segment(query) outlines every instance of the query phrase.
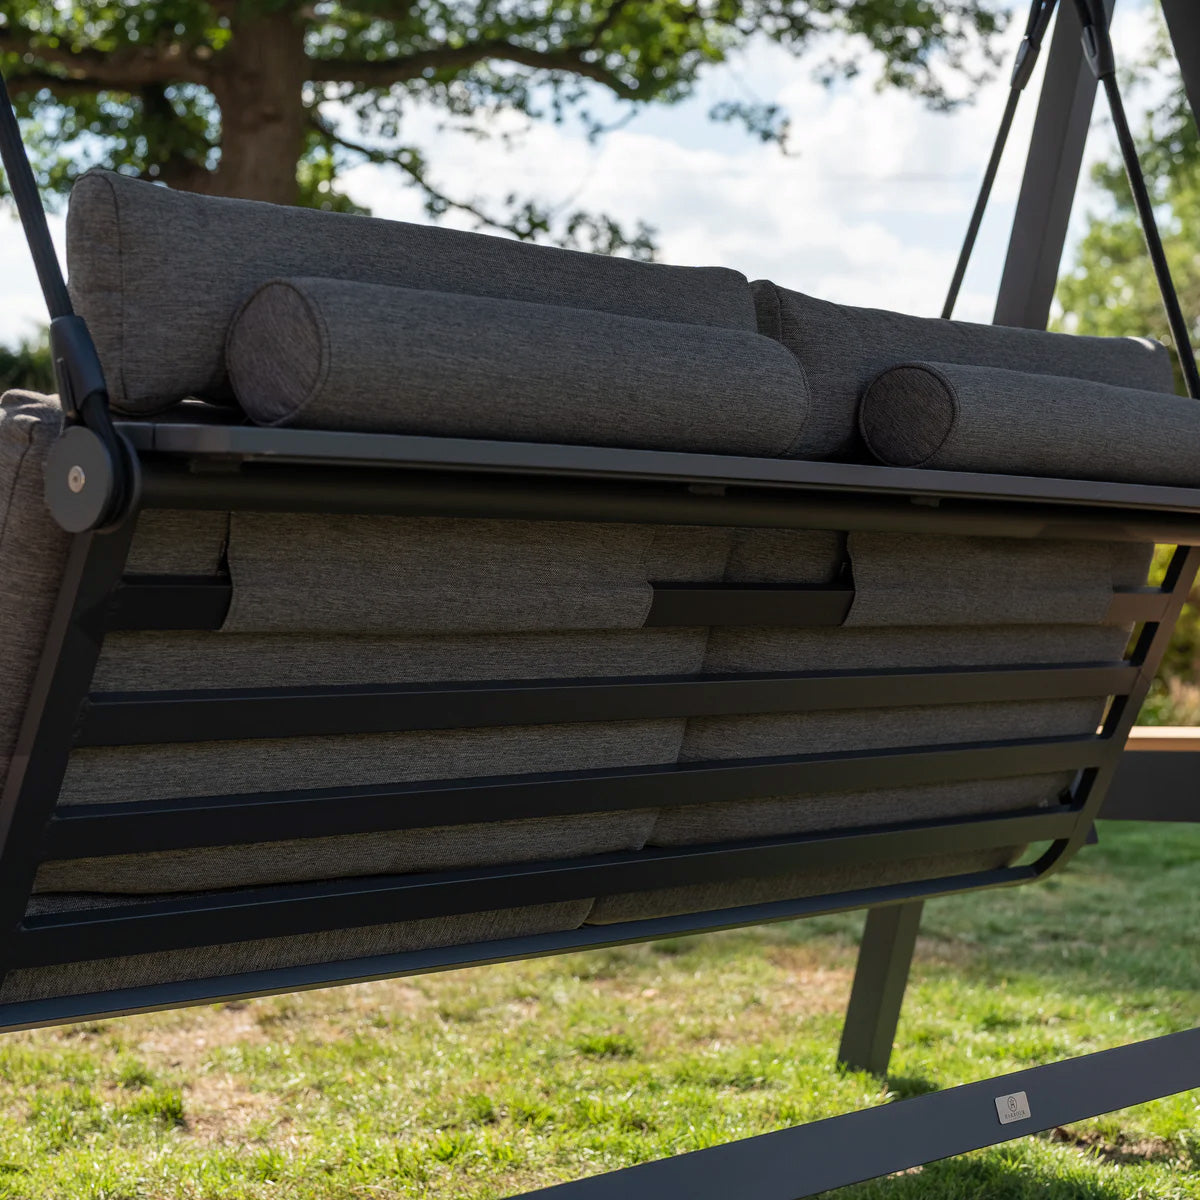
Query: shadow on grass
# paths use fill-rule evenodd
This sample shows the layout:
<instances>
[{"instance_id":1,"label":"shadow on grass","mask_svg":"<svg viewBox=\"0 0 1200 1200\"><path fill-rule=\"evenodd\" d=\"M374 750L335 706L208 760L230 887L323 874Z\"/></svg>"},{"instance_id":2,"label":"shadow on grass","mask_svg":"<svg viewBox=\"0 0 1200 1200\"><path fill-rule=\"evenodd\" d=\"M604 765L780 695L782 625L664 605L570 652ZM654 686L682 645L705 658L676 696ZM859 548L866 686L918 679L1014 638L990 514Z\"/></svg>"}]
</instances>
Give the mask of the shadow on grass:
<instances>
[{"instance_id":1,"label":"shadow on grass","mask_svg":"<svg viewBox=\"0 0 1200 1200\"><path fill-rule=\"evenodd\" d=\"M833 1200L968 1200L1128 1200L1130 1191L1127 1180L1115 1179L1111 1183L1096 1176L1093 1170L1078 1169L1075 1165L1033 1161L1025 1154L1008 1148L939 1162L901 1174L822 1194Z\"/></svg>"},{"instance_id":2,"label":"shadow on grass","mask_svg":"<svg viewBox=\"0 0 1200 1200\"><path fill-rule=\"evenodd\" d=\"M888 1090L897 1100L904 1100L935 1092L941 1090L941 1085L930 1079L918 1076L890 1075L886 1079Z\"/></svg>"}]
</instances>

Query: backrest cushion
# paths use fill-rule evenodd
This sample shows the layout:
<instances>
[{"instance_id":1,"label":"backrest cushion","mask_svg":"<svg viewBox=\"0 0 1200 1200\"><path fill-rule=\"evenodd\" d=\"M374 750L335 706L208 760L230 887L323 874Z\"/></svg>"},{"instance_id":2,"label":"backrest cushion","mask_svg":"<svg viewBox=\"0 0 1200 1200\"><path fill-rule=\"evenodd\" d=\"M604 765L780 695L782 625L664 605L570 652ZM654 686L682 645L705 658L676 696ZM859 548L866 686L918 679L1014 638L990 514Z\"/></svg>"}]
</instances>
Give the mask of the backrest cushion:
<instances>
[{"instance_id":1,"label":"backrest cushion","mask_svg":"<svg viewBox=\"0 0 1200 1200\"><path fill-rule=\"evenodd\" d=\"M277 276L316 275L373 283L546 303L658 320L755 330L753 303L744 276L727 269L664 266L525 244L512 240L379 219L179 192L98 169L87 173L74 185L67 222L67 250L72 298L96 341L115 407L130 414L159 412L188 394L226 402L230 396L223 355L224 337L234 311L256 286Z\"/></svg>"},{"instance_id":2,"label":"backrest cushion","mask_svg":"<svg viewBox=\"0 0 1200 1200\"><path fill-rule=\"evenodd\" d=\"M910 363L886 370L869 385L860 408L859 427L869 451L883 462L894 465L1200 487L1200 407L1191 398L1074 379L985 367L942 363Z\"/></svg>"},{"instance_id":3,"label":"backrest cushion","mask_svg":"<svg viewBox=\"0 0 1200 1200\"><path fill-rule=\"evenodd\" d=\"M865 388L885 368L913 360L1007 368L1162 392L1175 390L1167 348L1149 339L1084 337L1033 330L920 317L831 303L761 281L752 284L761 332L780 341L796 356L806 374L812 401L809 417L793 454L797 457L814 458L850 455L861 449L856 427L856 407Z\"/></svg>"},{"instance_id":4,"label":"backrest cushion","mask_svg":"<svg viewBox=\"0 0 1200 1200\"><path fill-rule=\"evenodd\" d=\"M253 293L230 327L226 358L234 389L245 411L259 423L349 430L495 438L768 456L785 454L800 434L809 403L803 377L794 358L778 343L751 331L701 326L551 305L317 278L270 281Z\"/></svg>"},{"instance_id":5,"label":"backrest cushion","mask_svg":"<svg viewBox=\"0 0 1200 1200\"><path fill-rule=\"evenodd\" d=\"M43 463L60 429L62 415L56 398L20 391L8 391L0 401L0 786L2 790L46 636L67 553L68 535L53 521L43 501Z\"/></svg>"}]
</instances>

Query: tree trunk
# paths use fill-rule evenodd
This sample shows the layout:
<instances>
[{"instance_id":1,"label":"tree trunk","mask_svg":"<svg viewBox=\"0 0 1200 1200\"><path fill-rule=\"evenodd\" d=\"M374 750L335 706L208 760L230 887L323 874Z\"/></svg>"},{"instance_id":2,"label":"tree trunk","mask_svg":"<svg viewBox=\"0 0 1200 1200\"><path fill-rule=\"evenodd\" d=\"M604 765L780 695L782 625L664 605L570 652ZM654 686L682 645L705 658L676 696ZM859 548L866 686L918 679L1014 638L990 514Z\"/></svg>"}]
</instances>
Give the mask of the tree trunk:
<instances>
[{"instance_id":1,"label":"tree trunk","mask_svg":"<svg viewBox=\"0 0 1200 1200\"><path fill-rule=\"evenodd\" d=\"M303 25L287 10L235 20L230 41L215 64L213 90L221 112L221 159L204 190L216 194L288 204L297 202L297 163L303 151L307 116L302 96L307 72Z\"/></svg>"}]
</instances>

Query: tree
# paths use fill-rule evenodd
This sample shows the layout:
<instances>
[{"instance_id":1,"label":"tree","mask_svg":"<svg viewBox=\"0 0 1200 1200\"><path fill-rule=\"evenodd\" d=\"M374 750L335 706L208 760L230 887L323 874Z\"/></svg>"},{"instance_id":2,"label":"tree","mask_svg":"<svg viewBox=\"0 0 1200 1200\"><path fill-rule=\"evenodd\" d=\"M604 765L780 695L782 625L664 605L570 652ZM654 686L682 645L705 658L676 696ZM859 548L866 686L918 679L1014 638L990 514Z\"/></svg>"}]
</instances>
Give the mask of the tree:
<instances>
[{"instance_id":1,"label":"tree","mask_svg":"<svg viewBox=\"0 0 1200 1200\"><path fill-rule=\"evenodd\" d=\"M1100 196L1100 209L1090 214L1088 231L1077 247L1074 265L1059 282L1057 297L1063 311L1059 327L1071 332L1112 336L1130 335L1151 336L1173 345L1155 278L1122 163L1118 158L1098 164L1092 174ZM1180 81L1168 75L1171 84L1165 97L1146 112L1139 142L1140 158L1159 221L1165 249L1184 314L1189 318L1194 346L1200 338L1200 244L1195 235L1200 226L1200 130ZM1166 41L1160 38L1146 66L1162 79L1171 62Z\"/></svg>"},{"instance_id":2,"label":"tree","mask_svg":"<svg viewBox=\"0 0 1200 1200\"><path fill-rule=\"evenodd\" d=\"M593 137L604 133L605 123L591 112L597 88L627 106L677 102L691 94L701 73L757 38L770 39L797 55L825 46L816 71L830 81L855 75L869 59L882 85L905 88L940 106L954 103L944 76L990 58L994 37L1005 21L997 0L526 0L74 0L7 0L0 15L0 60L30 136L42 185L61 195L81 170L96 162L188 190L342 209L355 207L336 187L346 167L366 160L391 166L422 193L431 217L457 208L483 226L601 251L652 255L651 230L628 233L607 217L584 212L554 213L536 198L513 196L502 210L485 209L474 197L445 195L420 151L405 140L405 123L413 105L421 102L481 132L478 115L509 110L533 120L579 120ZM742 122L755 137L783 141L787 116L771 105L732 101L714 106L713 119Z\"/></svg>"},{"instance_id":3,"label":"tree","mask_svg":"<svg viewBox=\"0 0 1200 1200\"><path fill-rule=\"evenodd\" d=\"M11 389L21 389L48 393L56 390L48 343L44 338L24 341L13 347L0 346L0 394Z\"/></svg>"}]
</instances>

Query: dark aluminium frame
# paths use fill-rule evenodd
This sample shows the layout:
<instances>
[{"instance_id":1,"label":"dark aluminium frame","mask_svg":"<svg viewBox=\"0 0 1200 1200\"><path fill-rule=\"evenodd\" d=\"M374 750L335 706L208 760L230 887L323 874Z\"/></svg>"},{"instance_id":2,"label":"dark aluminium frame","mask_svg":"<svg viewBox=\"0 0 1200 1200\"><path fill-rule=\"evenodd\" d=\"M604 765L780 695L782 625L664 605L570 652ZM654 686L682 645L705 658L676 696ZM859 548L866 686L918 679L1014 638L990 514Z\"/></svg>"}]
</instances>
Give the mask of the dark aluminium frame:
<instances>
[{"instance_id":1,"label":"dark aluminium frame","mask_svg":"<svg viewBox=\"0 0 1200 1200\"><path fill-rule=\"evenodd\" d=\"M1056 871L1092 836L1097 817L1198 820L1191 797L1141 810L1141 784L1121 752L1200 563L1200 490L628 450L251 428L200 423L187 418L118 424L133 499L114 526L74 534L45 649L0 806L0 972L663 887L1036 843L1047 846L1037 860L1003 868L816 897L447 948L0 1006L2 1030L535 956L863 907L869 911L839 1056L847 1065L885 1072L925 898L1029 881ZM216 629L230 601L229 579L126 575L125 566L139 511L152 508L432 515L1123 540L1177 544L1164 584L1115 594L1110 618L1138 626L1126 659L1105 663L458 684L93 694L90 683L108 629ZM1103 695L1112 699L1097 735L397 785L55 807L72 748L217 739L767 712ZM291 838L765 796L1043 773L1074 772L1075 784L1056 806L995 816L947 818L811 835L428 874L252 888L125 906L36 915L25 912L41 861L272 840L285 819ZM798 1198L1200 1085L1200 1028L547 1189L575 1200ZM1059 13L995 319L1044 328L1093 99L1071 6ZM826 587L658 586L648 620L652 625L840 625L854 596L851 580ZM1191 98L1200 93L1200 11L1188 0L1163 0ZM52 509L71 527L71 499L51 478ZM1002 1121L1001 1103L1020 1092L1029 1115Z\"/></svg>"}]
</instances>

